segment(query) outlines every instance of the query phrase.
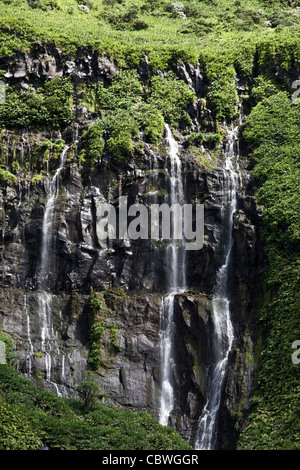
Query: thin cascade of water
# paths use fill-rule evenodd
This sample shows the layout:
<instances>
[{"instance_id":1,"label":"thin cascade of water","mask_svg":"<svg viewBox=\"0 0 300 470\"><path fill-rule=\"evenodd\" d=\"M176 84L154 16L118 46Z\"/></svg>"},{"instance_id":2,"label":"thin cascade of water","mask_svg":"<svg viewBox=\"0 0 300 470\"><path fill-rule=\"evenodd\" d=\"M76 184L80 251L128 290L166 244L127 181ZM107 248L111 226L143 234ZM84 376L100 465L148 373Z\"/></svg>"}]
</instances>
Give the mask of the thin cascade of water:
<instances>
[{"instance_id":1,"label":"thin cascade of water","mask_svg":"<svg viewBox=\"0 0 300 470\"><path fill-rule=\"evenodd\" d=\"M53 330L52 317L52 295L49 291L49 280L50 282L53 266L52 248L53 238L53 230L55 205L59 192L59 176L65 165L67 157L68 146L65 146L60 156L60 160L59 165L49 184L49 194L46 203L42 227L42 238L41 259L39 275L40 275L39 284L40 290L38 293L38 313L41 326L41 347L45 360L46 380L53 385L58 395L60 394L57 384L51 382L52 368L52 359L51 354L53 351L53 345L56 341L55 335Z\"/></svg>"},{"instance_id":2,"label":"thin cascade of water","mask_svg":"<svg viewBox=\"0 0 300 470\"><path fill-rule=\"evenodd\" d=\"M28 344L27 349L26 364L27 376L29 377L31 376L32 368L32 357L34 353L33 344L32 345L31 335L30 316L28 310L27 302L27 298L26 293L23 297L24 310L26 318L27 336L27 342Z\"/></svg>"},{"instance_id":3,"label":"thin cascade of water","mask_svg":"<svg viewBox=\"0 0 300 470\"><path fill-rule=\"evenodd\" d=\"M10 139L10 135L8 130L6 130L6 139L5 137L6 143L6 164L7 168L9 168L9 164L10 150L10 146L11 144Z\"/></svg>"},{"instance_id":4,"label":"thin cascade of water","mask_svg":"<svg viewBox=\"0 0 300 470\"><path fill-rule=\"evenodd\" d=\"M65 377L65 355L62 355L62 359L61 372L61 376L64 381Z\"/></svg>"},{"instance_id":5,"label":"thin cascade of water","mask_svg":"<svg viewBox=\"0 0 300 470\"><path fill-rule=\"evenodd\" d=\"M230 317L230 303L228 297L227 286L229 262L233 243L232 233L233 221L233 215L237 208L237 193L239 180L238 151L234 150L237 148L237 128L227 129L227 141L225 151L224 182L224 188L223 193L225 201L225 205L223 213L223 227L226 238L224 244L224 263L218 271L212 301L212 308L214 328L214 335L212 344L213 362L213 368L211 376L208 378L207 391L207 401L200 417L198 425L195 448L197 450L210 450L215 449L217 442L217 421L224 381L227 369L228 359L234 337L233 329Z\"/></svg>"},{"instance_id":6,"label":"thin cascade of water","mask_svg":"<svg viewBox=\"0 0 300 470\"><path fill-rule=\"evenodd\" d=\"M40 270L40 280L39 284L41 288L47 290L48 286L48 277L51 271L51 249L52 239L53 229L52 231L55 205L59 190L59 176L65 165L67 156L68 146L65 146L60 156L60 160L59 165L53 177L50 182L49 189L49 195L46 202L45 210L43 219L42 230L42 246Z\"/></svg>"},{"instance_id":7,"label":"thin cascade of water","mask_svg":"<svg viewBox=\"0 0 300 470\"><path fill-rule=\"evenodd\" d=\"M182 207L184 201L184 197L182 175L182 165L179 156L179 147L177 141L175 140L169 127L166 124L166 141L170 163L170 171L169 175L170 179L170 190L169 201L171 207L177 204ZM176 239L172 238L167 248L167 256L169 263L169 269L171 282L168 290L183 291L186 285L186 274L184 240L183 235L181 245ZM175 230L175 225L179 220L173 220L173 227ZM177 231L183 233L182 225ZM167 167L166 170L168 172Z\"/></svg>"},{"instance_id":8,"label":"thin cascade of water","mask_svg":"<svg viewBox=\"0 0 300 470\"><path fill-rule=\"evenodd\" d=\"M186 280L185 253L185 249L172 237L166 251L166 260L169 272L169 278L168 293L162 300L160 311L160 332L161 380L160 415L159 420L160 424L164 425L168 425L170 416L174 406L174 392L172 382L172 375L175 327L174 320L174 309L175 295L185 290ZM183 190L181 161L179 157L179 147L171 132L170 128L166 124L166 143L170 164L170 171L167 166L165 172L169 174L170 184L170 189L169 200L170 206L176 204L183 205ZM184 244L182 236L182 246Z\"/></svg>"},{"instance_id":9,"label":"thin cascade of water","mask_svg":"<svg viewBox=\"0 0 300 470\"><path fill-rule=\"evenodd\" d=\"M79 127L78 123L75 123L74 136L73 135L74 147L74 156L77 161L78 155L79 137Z\"/></svg>"},{"instance_id":10,"label":"thin cascade of water","mask_svg":"<svg viewBox=\"0 0 300 470\"><path fill-rule=\"evenodd\" d=\"M45 358L46 376L46 380L49 381L51 380L51 350L52 348L50 339L51 337L51 323L52 301L52 296L48 292L44 291L39 294L38 300L39 304L39 316L41 323L41 350L44 354Z\"/></svg>"},{"instance_id":11,"label":"thin cascade of water","mask_svg":"<svg viewBox=\"0 0 300 470\"><path fill-rule=\"evenodd\" d=\"M169 421L169 417L172 411L174 404L174 394L172 384L172 358L173 346L174 324L173 320L175 292L165 296L162 300L160 310L161 326L160 324L161 331L160 352L162 377L160 411L160 416L159 420L160 424L167 426Z\"/></svg>"}]
</instances>

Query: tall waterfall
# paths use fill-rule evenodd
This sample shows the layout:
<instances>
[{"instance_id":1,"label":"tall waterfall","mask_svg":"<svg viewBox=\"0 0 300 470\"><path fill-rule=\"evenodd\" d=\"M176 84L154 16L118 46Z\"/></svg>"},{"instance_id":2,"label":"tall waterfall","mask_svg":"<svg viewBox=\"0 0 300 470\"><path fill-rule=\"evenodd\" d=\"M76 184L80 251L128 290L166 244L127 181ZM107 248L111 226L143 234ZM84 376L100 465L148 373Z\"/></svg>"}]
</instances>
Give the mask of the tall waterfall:
<instances>
[{"instance_id":1,"label":"tall waterfall","mask_svg":"<svg viewBox=\"0 0 300 470\"><path fill-rule=\"evenodd\" d=\"M39 284L40 290L38 294L38 314L41 327L41 350L45 358L46 380L51 383L51 353L53 349L53 344L56 340L53 328L51 315L52 311L52 296L49 292L51 276L55 266L53 255L53 233L55 209L55 205L59 192L59 176L65 165L67 156L68 146L65 146L60 156L59 165L55 173L50 182L48 197L46 203L42 228L42 235L41 258L39 274L40 275ZM59 394L57 385L53 384L58 394Z\"/></svg>"},{"instance_id":2,"label":"tall waterfall","mask_svg":"<svg viewBox=\"0 0 300 470\"><path fill-rule=\"evenodd\" d=\"M51 272L51 265L53 258L51 255L53 239L52 226L53 228L55 204L59 191L59 176L66 163L67 153L69 147L65 146L60 156L59 166L50 182L49 193L46 203L42 228L42 247L40 269L40 280L39 284L42 289L47 290L49 286L49 282L48 277Z\"/></svg>"},{"instance_id":3,"label":"tall waterfall","mask_svg":"<svg viewBox=\"0 0 300 470\"><path fill-rule=\"evenodd\" d=\"M31 376L32 368L32 357L34 352L32 343L31 339L30 322L30 316L28 310L26 293L23 297L23 301L24 311L26 316L27 336L27 340L28 344L27 349L26 364L27 374L29 378Z\"/></svg>"},{"instance_id":4,"label":"tall waterfall","mask_svg":"<svg viewBox=\"0 0 300 470\"><path fill-rule=\"evenodd\" d=\"M233 241L232 237L233 215L237 208L237 192L239 179L238 162L239 153L235 151L235 147L237 140L237 127L227 131L227 139L225 151L224 184L223 195L224 199L223 218L222 216L223 227L223 231L226 235L224 243L224 262L217 274L216 283L214 289L212 303L214 330L214 335L212 343L213 363L212 365L213 369L208 379L207 390L207 401L199 421L196 439L195 450L211 450L216 447L217 435L217 423L225 375L226 373L229 353L233 342L233 329L230 317L230 307L227 286L229 264Z\"/></svg>"},{"instance_id":5,"label":"tall waterfall","mask_svg":"<svg viewBox=\"0 0 300 470\"><path fill-rule=\"evenodd\" d=\"M160 411L159 422L163 425L168 425L170 415L174 406L174 396L172 380L172 369L174 365L173 351L174 349L174 331L175 327L173 319L174 313L174 305L175 295L180 292L185 290L186 278L184 241L182 236L182 246L172 237L166 251L166 258L169 274L168 294L163 298L160 309L161 325L160 349L161 359L161 376L162 384L160 402ZM182 205L184 200L183 193L181 162L178 154L179 150L178 145L171 132L170 128L166 124L166 144L168 151L168 159L166 164L170 166L170 170L166 166L166 173L169 174L170 182L170 186L169 203L171 207L174 204Z\"/></svg>"}]
</instances>

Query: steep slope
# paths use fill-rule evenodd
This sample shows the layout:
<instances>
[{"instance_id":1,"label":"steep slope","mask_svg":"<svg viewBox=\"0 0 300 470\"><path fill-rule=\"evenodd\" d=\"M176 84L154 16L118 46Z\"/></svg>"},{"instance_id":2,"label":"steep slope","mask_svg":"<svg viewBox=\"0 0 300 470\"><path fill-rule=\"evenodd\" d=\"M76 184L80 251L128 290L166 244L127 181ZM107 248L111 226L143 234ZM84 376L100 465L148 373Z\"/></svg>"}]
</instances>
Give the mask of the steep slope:
<instances>
[{"instance_id":1,"label":"steep slope","mask_svg":"<svg viewBox=\"0 0 300 470\"><path fill-rule=\"evenodd\" d=\"M298 9L280 2L250 2L241 8L240 2L186 2L182 5L165 2L140 2L140 9L132 10L132 2L97 2L59 2L37 2L0 2L2 45L0 60L6 100L0 107L2 133L0 170L2 230L1 328L13 338L19 371L43 388L63 396L73 396L87 368L91 370L108 404L149 412L159 419L162 403L162 303L170 293L170 278L183 271L185 280L172 295L173 348L168 386L172 389L172 407L166 420L194 447L203 441L199 434L208 409L216 424L209 428L214 448L234 448L250 412L249 400L258 385L257 405L237 447L242 448L297 448L297 439L283 439L285 426L296 426L297 392L294 385L299 369L291 360L291 345L297 338L297 212L292 206L297 200L295 169L297 109L289 100L299 72ZM179 176L184 202L205 204L204 248L187 254L182 264L177 245L149 240L113 239L103 244L100 227L102 204L107 203L118 210L120 196L127 196L129 204L161 204L168 201L175 181ZM217 322L214 314L225 309L232 324L228 331L224 368L223 357L216 359L221 342L216 341ZM216 407L210 410L214 364L222 364ZM176 155L182 171L173 173L169 139L177 145ZM272 353L282 339L285 345L284 354L273 361ZM278 206L274 198L274 184L286 195ZM264 412L276 426L270 435ZM267 263L265 286L261 284L261 272ZM263 226L265 235L273 227L273 237L260 238ZM285 284L284 273L293 280L291 289ZM222 298L219 309L214 302L216 291ZM286 179L284 184L278 176L284 167ZM288 118L280 125L285 107ZM285 407L292 397L292 410ZM288 308L293 312L285 323ZM282 153L273 149L282 144ZM273 245L279 236L281 245ZM279 424L283 415L287 424Z\"/></svg>"}]
</instances>

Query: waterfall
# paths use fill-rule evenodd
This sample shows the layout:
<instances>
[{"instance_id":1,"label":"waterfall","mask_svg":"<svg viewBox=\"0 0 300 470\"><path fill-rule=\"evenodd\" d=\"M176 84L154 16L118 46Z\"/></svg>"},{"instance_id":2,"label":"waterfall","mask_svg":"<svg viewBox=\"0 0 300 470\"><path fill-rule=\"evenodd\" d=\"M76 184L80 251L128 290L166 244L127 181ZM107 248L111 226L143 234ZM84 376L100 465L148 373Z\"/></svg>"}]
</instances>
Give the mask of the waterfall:
<instances>
[{"instance_id":1,"label":"waterfall","mask_svg":"<svg viewBox=\"0 0 300 470\"><path fill-rule=\"evenodd\" d=\"M25 295L24 294L23 299L24 311L26 316L27 334L28 349L27 351L26 364L27 374L29 378L31 376L32 366L32 357L34 352L31 337L30 317L29 315L27 303L27 296Z\"/></svg>"},{"instance_id":2,"label":"waterfall","mask_svg":"<svg viewBox=\"0 0 300 470\"><path fill-rule=\"evenodd\" d=\"M216 447L217 435L217 423L225 375L226 373L229 353L233 342L233 330L230 318L230 306L227 289L228 271L233 241L232 237L233 215L237 208L237 192L239 180L238 155L235 149L238 127L231 130L227 129L227 140L225 150L224 185L223 193L225 205L223 211L223 230L226 235L224 246L224 262L217 274L212 301L212 307L214 330L214 335L212 343L213 362L212 366L213 370L208 379L207 390L207 401L201 415L198 425L195 448L197 450L211 450Z\"/></svg>"},{"instance_id":3,"label":"waterfall","mask_svg":"<svg viewBox=\"0 0 300 470\"><path fill-rule=\"evenodd\" d=\"M49 286L48 281L48 277L51 272L51 263L52 259L51 254L51 250L53 237L52 237L54 217L55 204L59 191L59 176L63 168L64 168L67 156L68 146L65 146L60 156L60 160L59 165L53 177L50 182L49 195L46 203L42 227L42 248L40 270L40 287L46 291Z\"/></svg>"},{"instance_id":4,"label":"waterfall","mask_svg":"<svg viewBox=\"0 0 300 470\"><path fill-rule=\"evenodd\" d=\"M172 383L172 371L173 361L172 357L173 349L173 339L175 326L173 321L174 305L174 299L176 292L169 294L162 299L160 310L161 326L160 324L161 332L160 346L161 366L161 374L162 380L161 391L160 410L159 423L165 426L168 425L170 415L174 405L174 395Z\"/></svg>"},{"instance_id":5,"label":"waterfall","mask_svg":"<svg viewBox=\"0 0 300 470\"><path fill-rule=\"evenodd\" d=\"M48 292L44 291L39 295L38 302L39 300L39 318L41 322L41 349L45 356L46 378L47 382L51 380L51 352L52 348L51 343L52 332L51 323L52 301L52 296Z\"/></svg>"},{"instance_id":6,"label":"waterfall","mask_svg":"<svg viewBox=\"0 0 300 470\"><path fill-rule=\"evenodd\" d=\"M161 381L162 381L160 403L160 411L159 422L163 425L168 425L170 415L174 406L174 394L172 382L172 368L174 363L173 354L175 325L173 320L174 310L175 295L185 290L186 279L185 258L185 249L183 241L181 248L173 236L166 250L166 259L169 275L168 293L162 300L160 311L161 324L160 329ZM169 201L171 207L174 204L183 205L183 189L182 180L181 161L178 154L179 150L178 145L171 132L170 128L166 124L166 143L170 166L170 171L166 166L166 173L169 174L170 184L170 188ZM168 166L168 158L166 164Z\"/></svg>"},{"instance_id":7,"label":"waterfall","mask_svg":"<svg viewBox=\"0 0 300 470\"><path fill-rule=\"evenodd\" d=\"M52 362L51 353L53 349L52 343L56 341L52 323L52 296L49 292L51 275L55 266L52 253L53 249L53 235L55 206L56 200L59 194L59 176L65 165L67 156L68 146L65 146L60 156L59 165L55 173L50 182L49 193L46 203L42 227L42 234L41 257L40 268L39 273L40 277L39 282L40 291L38 293L38 314L41 325L41 350L45 358L46 380L54 386L58 394L59 394L57 385L51 382L51 374Z\"/></svg>"}]
</instances>

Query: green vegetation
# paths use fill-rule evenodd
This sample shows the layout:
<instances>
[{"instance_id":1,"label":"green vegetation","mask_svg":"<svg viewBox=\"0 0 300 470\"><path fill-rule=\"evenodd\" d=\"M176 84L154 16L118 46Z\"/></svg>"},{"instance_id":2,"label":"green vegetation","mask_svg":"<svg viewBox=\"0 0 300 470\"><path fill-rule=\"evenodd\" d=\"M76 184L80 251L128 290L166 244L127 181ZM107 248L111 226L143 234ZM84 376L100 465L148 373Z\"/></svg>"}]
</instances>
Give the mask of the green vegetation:
<instances>
[{"instance_id":1,"label":"green vegetation","mask_svg":"<svg viewBox=\"0 0 300 470\"><path fill-rule=\"evenodd\" d=\"M12 186L12 187L16 185L17 184L17 180L16 176L11 173L11 172L2 168L0 168L0 183L4 185Z\"/></svg>"},{"instance_id":2,"label":"green vegetation","mask_svg":"<svg viewBox=\"0 0 300 470\"><path fill-rule=\"evenodd\" d=\"M48 81L35 91L31 89L27 91L22 91L13 87L7 87L5 104L0 106L0 127L13 128L48 127L57 129L65 126L72 121L71 96L73 89L72 84L67 80L58 78Z\"/></svg>"},{"instance_id":3,"label":"green vegetation","mask_svg":"<svg viewBox=\"0 0 300 470\"><path fill-rule=\"evenodd\" d=\"M0 341L4 342L5 348L5 359L6 363L10 366L15 366L16 362L14 355L14 347L13 342L9 335L5 333L1 328L0 331Z\"/></svg>"},{"instance_id":4,"label":"green vegetation","mask_svg":"<svg viewBox=\"0 0 300 470\"><path fill-rule=\"evenodd\" d=\"M106 304L105 295L101 292L96 292L91 288L89 300L88 304L89 308L89 352L88 363L93 371L97 371L100 366L106 366L114 357L118 353L120 348L118 342L118 329L111 319L112 313Z\"/></svg>"},{"instance_id":5,"label":"green vegetation","mask_svg":"<svg viewBox=\"0 0 300 470\"><path fill-rule=\"evenodd\" d=\"M91 371L85 371L84 378L76 388L77 393L85 406L88 407L95 404L103 395L100 392L100 388L95 379Z\"/></svg>"},{"instance_id":6,"label":"green vegetation","mask_svg":"<svg viewBox=\"0 0 300 470\"><path fill-rule=\"evenodd\" d=\"M35 175L32 179L32 181L31 179L33 185L35 185L39 184L39 182L43 179L44 175L40 174L39 175Z\"/></svg>"},{"instance_id":7,"label":"green vegetation","mask_svg":"<svg viewBox=\"0 0 300 470\"><path fill-rule=\"evenodd\" d=\"M88 47L115 60L119 69L110 86L105 87L101 84L78 82L59 78L37 83L34 88L24 91L15 85L7 88L6 104L0 107L0 126L7 128L63 128L77 118L73 108L84 104L93 115L94 122L83 137L79 158L81 163L93 166L100 161L103 153L109 153L116 165L128 163L141 148L139 133L143 134L145 140L157 145L162 136L164 120L174 127L179 127L189 134L192 122L186 108L195 98L187 84L173 73L179 60L195 64L199 61L207 82L206 106L211 110L215 125L236 117L239 111L235 76L248 81L257 66L261 69L270 93L273 85L288 89L287 75L283 80L278 71L285 73L300 58L299 33L300 16L295 11L296 3L281 2L218 0L213 2L188 0L178 7L168 0L138 1L91 0L79 3L75 0L11 1L0 2L0 17L1 57L14 56L16 51L28 51L36 48L36 43L62 48L64 60L75 59L78 47ZM152 72L163 71L143 83L137 73L137 68L146 56ZM201 133L218 129L208 129L209 124L204 117L201 122ZM257 76L256 96L253 89L253 97L259 98L259 93L264 93ZM80 5L86 6L90 12L83 11ZM6 169L14 173L13 167Z\"/></svg>"},{"instance_id":8,"label":"green vegetation","mask_svg":"<svg viewBox=\"0 0 300 470\"><path fill-rule=\"evenodd\" d=\"M266 343L261 355L261 367L248 425L238 443L238 449L299 449L299 366L291 363L292 341L300 338L299 325L300 210L299 203L300 106L291 103L291 82L299 71L300 51L300 2L284 0L184 0L179 8L168 0L2 0L0 4L0 58L13 60L17 52L29 53L43 47L61 48L63 61L76 59L79 48L94 51L115 61L118 71L109 84L78 82L72 77L68 79L38 80L25 91L13 82L7 87L5 104L0 106L0 126L4 135L5 129L63 129L76 119L77 106L86 106L92 121L83 133L79 150L79 161L91 171L106 154L117 167L128 163L140 150L145 141L155 145L162 139L165 122L186 134L188 145L200 163L209 170L213 164L198 150L202 144L215 151L222 139L220 124L236 118L240 110L238 104L242 102L244 112L249 114L244 131L244 137L251 153L258 202L263 209L264 241L269 260L264 276L264 297L260 315L261 334ZM0 387L2 394L0 401L0 445L5 449L38 449L44 441L55 449L84 449L187 448L185 443L171 430L161 428L146 414L121 413L94 402L98 392L88 379L78 389L84 403L56 398L38 390L29 382L19 378L9 366L0 366ZM102 363L102 346L118 352L117 327L107 317L111 304L124 302L124 296L111 293L92 293L90 299L90 367L96 371ZM23 166L33 171L32 183L37 184L41 179L50 155L50 169L55 167L64 142L41 139L24 158ZM205 96L198 127L194 130L188 110L192 108L195 97L188 85L176 75L178 61L200 66ZM0 184L14 186L21 163L15 154L6 165L5 144L1 149ZM146 58L150 75L142 81L137 69ZM79 310L74 299L73 313ZM0 70L1 79L7 70Z\"/></svg>"},{"instance_id":9,"label":"green vegetation","mask_svg":"<svg viewBox=\"0 0 300 470\"><path fill-rule=\"evenodd\" d=\"M102 357L101 352L102 346L109 350L113 345L113 351L106 351L106 357L108 353L110 358L119 351L119 345L117 341L118 331L117 327L113 324L108 323L103 321L104 322L98 322L93 324L90 330L90 349L88 361L89 365L94 371L98 370L101 365L105 365L105 361ZM108 337L103 340L103 335L106 330L109 334Z\"/></svg>"},{"instance_id":10,"label":"green vegetation","mask_svg":"<svg viewBox=\"0 0 300 470\"><path fill-rule=\"evenodd\" d=\"M291 96L284 92L279 92L260 101L251 113L247 121L244 135L252 151L252 158L255 163L253 174L256 180L258 202L263 208L265 247L268 253L269 263L264 274L264 304L260 313L260 324L263 336L267 338L267 343L261 358L261 367L256 392L252 402L252 411L249 422L239 441L239 449L262 449L267 450L286 449L300 449L299 418L299 405L300 389L299 385L300 371L299 365L292 363L292 343L300 337L299 319L300 297L300 256L299 252L300 240L300 191L299 187L300 169L299 155L300 151L299 127L300 123L300 106L292 103Z\"/></svg>"},{"instance_id":11,"label":"green vegetation","mask_svg":"<svg viewBox=\"0 0 300 470\"><path fill-rule=\"evenodd\" d=\"M103 152L109 152L113 160L118 164L127 163L133 156L137 148L139 132L143 132L145 139L154 144L158 143L162 139L164 121L161 108L168 103L168 96L161 97L159 105L152 104L151 99L147 102L146 92L136 72L124 70L118 73L114 78L110 87L105 88L101 83L96 86L95 93L96 110L103 118L94 122L84 134L80 152L80 162L92 164L100 160ZM188 94L188 87L181 80L178 90L173 90L173 83L165 84L165 91L168 90L174 96L173 100L185 102L181 95L184 91ZM173 111L175 110L174 102L172 103Z\"/></svg>"},{"instance_id":12,"label":"green vegetation","mask_svg":"<svg viewBox=\"0 0 300 470\"><path fill-rule=\"evenodd\" d=\"M79 386L82 399L78 400L56 397L51 393L40 390L30 381L20 377L12 367L7 365L0 365L0 450L39 450L44 444L55 450L157 450L161 449L187 450L191 448L186 443L173 429L160 426L156 420L146 413L134 413L130 411L123 412L110 408L101 402L95 402L95 389L90 390L92 380L83 380ZM88 395L92 396L92 400L88 399Z\"/></svg>"},{"instance_id":13,"label":"green vegetation","mask_svg":"<svg viewBox=\"0 0 300 470\"><path fill-rule=\"evenodd\" d=\"M207 76L211 86L208 96L209 102L217 114L218 119L231 118L236 114L236 93L234 80L236 73L245 76L252 73L254 59L256 56L260 65L267 68L288 67L300 55L299 28L300 16L295 13L296 1L290 7L287 2L270 2L250 0L242 2L232 0L198 1L184 1L182 12L187 17L183 19L169 1L124 0L117 3L113 1L101 0L83 3L91 9L88 14L78 8L78 2L74 0L34 2L30 5L26 0L15 2L0 2L0 36L2 36L0 56L12 56L19 50L28 51L34 43L39 42L60 47L67 58L74 58L78 47L90 47L116 60L120 68L132 69L137 67L146 55L153 70L168 70L174 68L178 60L195 63L199 60ZM34 3L44 8L33 8ZM126 98L126 85L124 85L124 94ZM159 82L159 78L155 77L155 82ZM159 100L155 93L155 101Z\"/></svg>"},{"instance_id":14,"label":"green vegetation","mask_svg":"<svg viewBox=\"0 0 300 470\"><path fill-rule=\"evenodd\" d=\"M174 73L168 72L165 77L157 76L153 76L151 83L151 90L149 100L155 107L161 111L166 121L174 127L177 127L180 121L190 124L190 118L185 110L189 103L193 102L195 98L195 95L183 81L178 79Z\"/></svg>"}]
</instances>

